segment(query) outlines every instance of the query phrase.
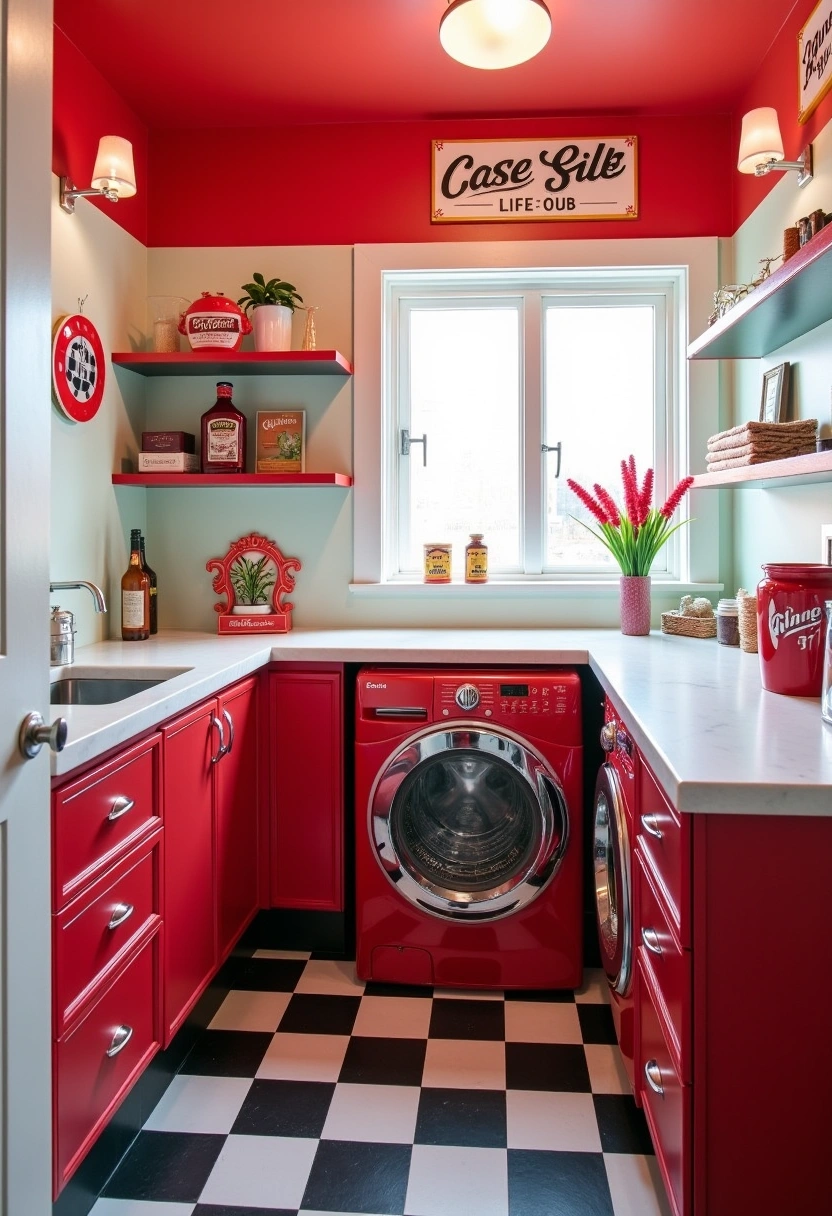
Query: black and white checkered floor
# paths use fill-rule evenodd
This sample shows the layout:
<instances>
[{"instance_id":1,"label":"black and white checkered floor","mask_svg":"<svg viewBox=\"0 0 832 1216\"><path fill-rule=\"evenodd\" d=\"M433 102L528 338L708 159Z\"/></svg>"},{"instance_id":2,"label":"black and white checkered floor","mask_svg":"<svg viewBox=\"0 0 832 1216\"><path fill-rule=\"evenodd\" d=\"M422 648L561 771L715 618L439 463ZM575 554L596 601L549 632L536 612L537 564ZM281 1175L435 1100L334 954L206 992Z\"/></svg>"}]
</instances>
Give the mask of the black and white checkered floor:
<instances>
[{"instance_id":1,"label":"black and white checkered floor","mask_svg":"<svg viewBox=\"0 0 832 1216\"><path fill-rule=\"evenodd\" d=\"M591 972L579 993L488 993L365 986L355 979L353 964L287 952L262 950L226 963L232 989L93 1208L93 1216L315 1216L332 1213L421 1216L667 1216L668 1210L644 1120L631 1098L615 1038L603 974Z\"/></svg>"}]
</instances>

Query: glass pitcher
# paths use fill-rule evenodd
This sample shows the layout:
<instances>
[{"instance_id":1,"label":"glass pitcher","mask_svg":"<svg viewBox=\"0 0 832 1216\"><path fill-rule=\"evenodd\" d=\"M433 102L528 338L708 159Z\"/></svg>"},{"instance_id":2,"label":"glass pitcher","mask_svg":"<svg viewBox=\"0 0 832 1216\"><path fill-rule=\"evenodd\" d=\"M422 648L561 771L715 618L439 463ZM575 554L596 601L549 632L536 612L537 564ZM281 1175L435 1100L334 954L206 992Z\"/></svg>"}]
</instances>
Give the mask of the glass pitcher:
<instances>
[{"instance_id":1,"label":"glass pitcher","mask_svg":"<svg viewBox=\"0 0 832 1216\"><path fill-rule=\"evenodd\" d=\"M832 600L825 600L825 606L827 623L824 656L821 707L822 717L825 722L832 725Z\"/></svg>"}]
</instances>

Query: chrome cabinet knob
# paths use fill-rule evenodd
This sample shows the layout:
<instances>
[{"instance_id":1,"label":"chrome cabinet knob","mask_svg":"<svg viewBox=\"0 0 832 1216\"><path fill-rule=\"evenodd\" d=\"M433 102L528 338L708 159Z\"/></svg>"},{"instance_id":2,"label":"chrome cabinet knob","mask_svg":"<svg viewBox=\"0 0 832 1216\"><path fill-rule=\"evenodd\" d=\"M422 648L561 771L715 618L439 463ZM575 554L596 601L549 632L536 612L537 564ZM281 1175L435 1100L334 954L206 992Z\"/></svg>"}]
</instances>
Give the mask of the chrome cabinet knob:
<instances>
[{"instance_id":1,"label":"chrome cabinet knob","mask_svg":"<svg viewBox=\"0 0 832 1216\"><path fill-rule=\"evenodd\" d=\"M50 725L46 724L41 714L33 711L24 718L19 733L19 748L24 758L29 759L38 755L42 747L46 744L57 754L63 750L67 740L68 730L66 719L58 718Z\"/></svg>"},{"instance_id":2,"label":"chrome cabinet knob","mask_svg":"<svg viewBox=\"0 0 832 1216\"><path fill-rule=\"evenodd\" d=\"M105 1054L108 1058L114 1058L126 1047L133 1035L133 1029L130 1025L123 1024L117 1028L113 1036L110 1046L106 1049Z\"/></svg>"},{"instance_id":3,"label":"chrome cabinet knob","mask_svg":"<svg viewBox=\"0 0 832 1216\"><path fill-rule=\"evenodd\" d=\"M664 1090L662 1072L656 1060L653 1059L646 1062L644 1068L644 1073L647 1081L653 1091L660 1096L664 1096Z\"/></svg>"},{"instance_id":4,"label":"chrome cabinet knob","mask_svg":"<svg viewBox=\"0 0 832 1216\"><path fill-rule=\"evenodd\" d=\"M600 736L600 745L605 752L610 752L614 750L616 739L616 723L607 721L601 729Z\"/></svg>"}]
</instances>

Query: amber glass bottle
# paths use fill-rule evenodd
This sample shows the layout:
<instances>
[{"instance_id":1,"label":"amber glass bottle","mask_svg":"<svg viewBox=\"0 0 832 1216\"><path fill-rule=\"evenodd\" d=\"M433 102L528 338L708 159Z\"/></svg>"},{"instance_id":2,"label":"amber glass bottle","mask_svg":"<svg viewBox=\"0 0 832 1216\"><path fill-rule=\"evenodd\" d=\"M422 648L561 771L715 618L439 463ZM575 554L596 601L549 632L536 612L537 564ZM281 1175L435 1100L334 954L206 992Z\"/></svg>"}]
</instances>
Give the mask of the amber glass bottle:
<instances>
[{"instance_id":1,"label":"amber glass bottle","mask_svg":"<svg viewBox=\"0 0 832 1216\"><path fill-rule=\"evenodd\" d=\"M470 542L466 545L465 578L465 583L483 583L487 581L487 547L483 542L483 534L470 534Z\"/></svg>"},{"instance_id":2,"label":"amber glass bottle","mask_svg":"<svg viewBox=\"0 0 832 1216\"><path fill-rule=\"evenodd\" d=\"M246 441L246 417L237 409L232 400L233 385L229 382L217 382L217 402L201 417L201 472L206 473L243 473L245 469Z\"/></svg>"},{"instance_id":3,"label":"amber glass bottle","mask_svg":"<svg viewBox=\"0 0 832 1216\"><path fill-rule=\"evenodd\" d=\"M147 640L150 635L150 577L142 565L141 546L141 534L139 529L132 529L131 534L131 549L129 565L121 581L122 625L122 639L126 641Z\"/></svg>"},{"instance_id":4,"label":"amber glass bottle","mask_svg":"<svg viewBox=\"0 0 832 1216\"><path fill-rule=\"evenodd\" d=\"M157 584L157 576L154 570L150 568L146 558L145 545L145 539L143 535L140 535L140 544L142 563L143 568L149 576L150 582L149 592L150 600L150 634L155 635L158 630L158 607Z\"/></svg>"}]
</instances>

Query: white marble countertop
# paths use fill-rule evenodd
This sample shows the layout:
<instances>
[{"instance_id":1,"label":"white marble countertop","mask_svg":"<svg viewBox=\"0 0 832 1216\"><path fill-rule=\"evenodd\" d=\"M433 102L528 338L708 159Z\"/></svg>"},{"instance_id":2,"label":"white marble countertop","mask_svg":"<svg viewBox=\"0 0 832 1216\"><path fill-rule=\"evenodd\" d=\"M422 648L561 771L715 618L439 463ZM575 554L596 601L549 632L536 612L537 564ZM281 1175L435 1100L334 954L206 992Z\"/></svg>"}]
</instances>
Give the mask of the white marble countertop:
<instances>
[{"instance_id":1,"label":"white marble countertop","mask_svg":"<svg viewBox=\"0 0 832 1216\"><path fill-rule=\"evenodd\" d=\"M79 649L73 667L52 669L52 675L113 674L127 668L131 674L180 671L156 687L109 706L53 708L68 721L69 739L63 752L52 757L52 775L63 775L120 745L272 661L332 661L356 663L453 663L459 665L540 663L589 664L622 716L671 800L683 812L807 815L832 815L832 729L822 724L819 700L785 697L761 689L758 657L711 641L653 634L645 638L624 637L616 630L505 629L295 630L286 635L231 637L166 631L143 643L105 642Z\"/></svg>"}]
</instances>

